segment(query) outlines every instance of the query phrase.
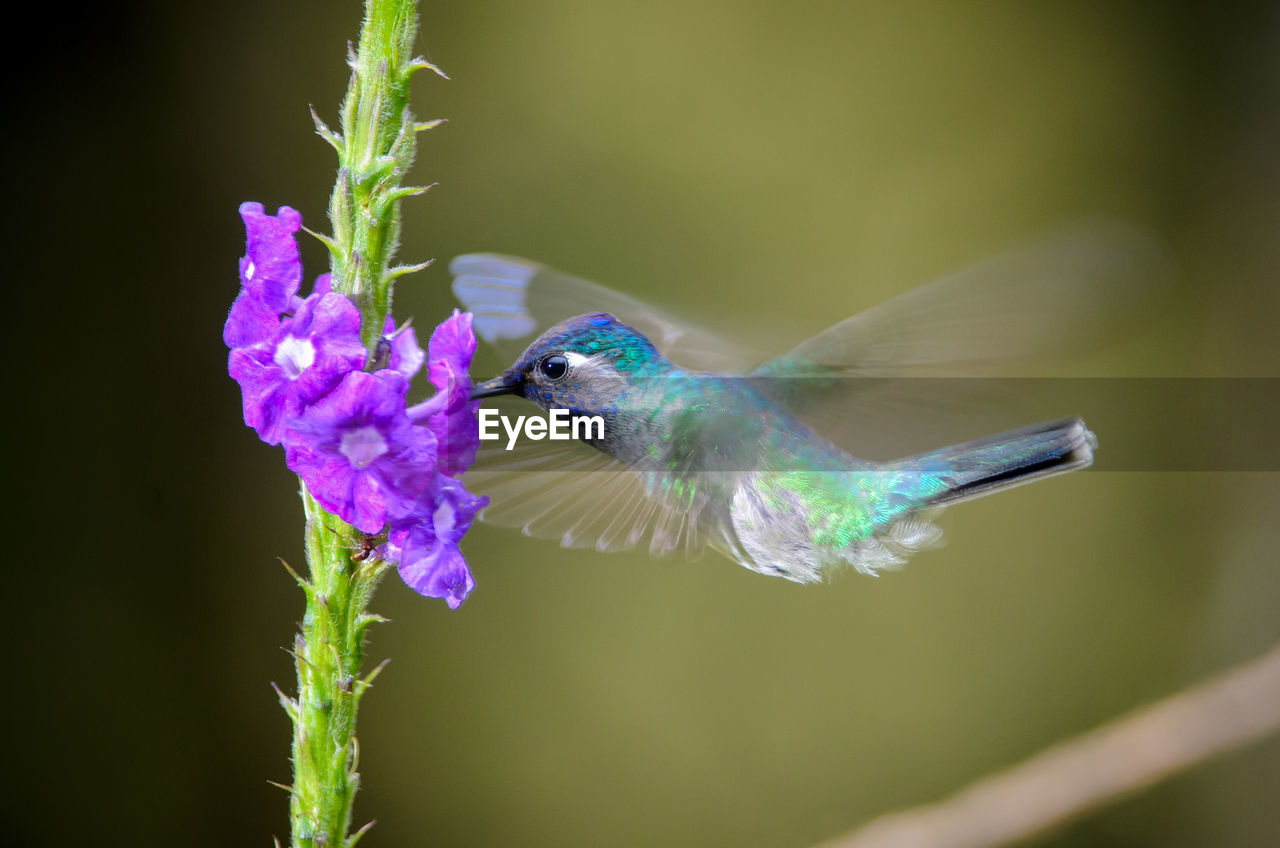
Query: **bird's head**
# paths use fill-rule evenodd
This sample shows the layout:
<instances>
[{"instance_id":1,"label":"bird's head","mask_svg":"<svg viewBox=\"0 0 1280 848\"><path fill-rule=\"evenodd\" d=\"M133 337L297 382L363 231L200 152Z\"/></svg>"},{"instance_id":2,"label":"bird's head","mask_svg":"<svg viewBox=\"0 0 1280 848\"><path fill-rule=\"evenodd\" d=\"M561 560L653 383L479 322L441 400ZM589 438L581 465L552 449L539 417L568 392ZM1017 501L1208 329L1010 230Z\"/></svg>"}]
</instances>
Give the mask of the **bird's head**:
<instances>
[{"instance_id":1,"label":"bird's head","mask_svg":"<svg viewBox=\"0 0 1280 848\"><path fill-rule=\"evenodd\" d=\"M607 313L592 313L567 319L549 329L530 345L511 368L495 378L476 385L471 394L472 399L508 394L520 395L545 409L564 408L583 415L606 413L636 377L650 374L655 367L666 362L646 336Z\"/></svg>"}]
</instances>

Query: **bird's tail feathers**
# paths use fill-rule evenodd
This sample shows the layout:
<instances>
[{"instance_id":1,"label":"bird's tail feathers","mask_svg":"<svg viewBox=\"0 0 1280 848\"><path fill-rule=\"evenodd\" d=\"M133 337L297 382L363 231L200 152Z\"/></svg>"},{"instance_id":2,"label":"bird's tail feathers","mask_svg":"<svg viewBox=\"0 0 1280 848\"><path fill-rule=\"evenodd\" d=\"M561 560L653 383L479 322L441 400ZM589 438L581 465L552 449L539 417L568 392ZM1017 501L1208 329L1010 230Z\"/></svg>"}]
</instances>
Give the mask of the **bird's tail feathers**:
<instances>
[{"instance_id":1,"label":"bird's tail feathers","mask_svg":"<svg viewBox=\"0 0 1280 848\"><path fill-rule=\"evenodd\" d=\"M926 474L937 474L945 482L946 488L926 502L926 506L946 505L974 498L1089 466L1092 462L1098 440L1079 417L1050 421L956 445L898 461L893 465L905 465Z\"/></svg>"}]
</instances>

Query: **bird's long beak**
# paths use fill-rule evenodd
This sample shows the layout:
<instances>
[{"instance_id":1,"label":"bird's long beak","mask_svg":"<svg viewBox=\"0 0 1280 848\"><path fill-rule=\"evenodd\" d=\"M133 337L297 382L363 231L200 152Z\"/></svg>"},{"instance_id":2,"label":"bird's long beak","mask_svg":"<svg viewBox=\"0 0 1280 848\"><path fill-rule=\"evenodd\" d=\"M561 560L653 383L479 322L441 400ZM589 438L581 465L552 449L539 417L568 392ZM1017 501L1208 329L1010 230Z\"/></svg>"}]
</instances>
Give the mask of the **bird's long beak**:
<instances>
[{"instance_id":1,"label":"bird's long beak","mask_svg":"<svg viewBox=\"0 0 1280 848\"><path fill-rule=\"evenodd\" d=\"M470 394L470 401L504 394L520 393L521 385L519 379L508 372L487 381L474 385Z\"/></svg>"}]
</instances>

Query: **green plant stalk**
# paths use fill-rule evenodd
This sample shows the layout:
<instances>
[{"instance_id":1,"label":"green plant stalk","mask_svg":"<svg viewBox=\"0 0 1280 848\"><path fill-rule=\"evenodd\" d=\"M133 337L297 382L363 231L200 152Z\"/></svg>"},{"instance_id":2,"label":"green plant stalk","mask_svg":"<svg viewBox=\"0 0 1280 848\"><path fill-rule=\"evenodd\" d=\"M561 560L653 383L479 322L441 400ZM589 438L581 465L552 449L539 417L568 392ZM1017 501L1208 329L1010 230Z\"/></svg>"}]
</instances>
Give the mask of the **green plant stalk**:
<instances>
[{"instance_id":1,"label":"green plant stalk","mask_svg":"<svg viewBox=\"0 0 1280 848\"><path fill-rule=\"evenodd\" d=\"M342 108L342 135L336 135L317 119L317 130L339 153L339 171L328 209L334 233L329 245L334 289L352 297L364 317L363 340L371 352L378 341L390 304L392 283L397 276L425 266L391 266L391 261L398 244L400 225L399 205L403 198L426 191L428 187L400 185L412 164L416 146L416 133L440 122L417 123L408 108L411 75L419 69L435 67L421 58L410 58L417 30L414 0L366 0L366 15L357 52L350 60L353 72Z\"/></svg>"},{"instance_id":2,"label":"green plant stalk","mask_svg":"<svg viewBox=\"0 0 1280 848\"><path fill-rule=\"evenodd\" d=\"M357 533L321 508L303 487L302 496L306 517L305 541L311 579L297 578L307 598L303 624L293 646L298 678L297 700L280 697L295 726L292 747L294 781L291 791L292 844L300 848L353 845L364 829L348 837L353 801L359 782L355 726L358 703L380 668L361 678L365 628L382 618L365 611L387 565L373 556L356 563L353 558L362 548L351 544Z\"/></svg>"},{"instance_id":3,"label":"green plant stalk","mask_svg":"<svg viewBox=\"0 0 1280 848\"><path fill-rule=\"evenodd\" d=\"M296 848L333 848L354 845L369 826L349 834L353 801L359 782L355 725L359 701L382 666L362 678L365 628L382 618L365 611L388 566L367 551L366 536L323 509L302 486L301 494L306 517L305 546L310 576L295 576L306 595L306 611L293 649L299 685L296 700L281 694L281 703L293 722L291 808L292 845ZM408 107L411 74L423 68L439 71L423 59L409 58L417 31L416 0L367 0L358 50L350 59L352 75L341 111L341 133L332 132L315 114L317 132L338 151L338 173L330 203L331 237L318 236L330 251L333 290L351 296L362 314L362 336L372 363L390 305L394 278L423 266L392 266L398 243L401 199L426 189L400 185L413 160L417 133L440 122L416 123Z\"/></svg>"}]
</instances>

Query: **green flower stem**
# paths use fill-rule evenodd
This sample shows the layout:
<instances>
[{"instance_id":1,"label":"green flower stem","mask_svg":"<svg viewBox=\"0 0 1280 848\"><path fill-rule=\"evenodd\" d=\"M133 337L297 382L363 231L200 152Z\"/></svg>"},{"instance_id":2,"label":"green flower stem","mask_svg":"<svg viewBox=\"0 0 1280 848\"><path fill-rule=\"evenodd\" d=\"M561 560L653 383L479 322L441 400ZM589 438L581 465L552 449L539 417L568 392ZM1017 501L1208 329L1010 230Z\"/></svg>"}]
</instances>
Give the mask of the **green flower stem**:
<instances>
[{"instance_id":1,"label":"green flower stem","mask_svg":"<svg viewBox=\"0 0 1280 848\"><path fill-rule=\"evenodd\" d=\"M357 53L352 60L352 75L342 109L342 135L336 135L317 119L317 129L339 153L339 171L329 205L334 237L330 243L334 290L350 295L366 318L362 338L371 351L377 340L390 305L391 285L396 276L423 266L393 267L390 263L398 243L400 226L399 201L427 188L399 185L413 162L417 132L439 123L417 124L408 108L411 76L423 67L439 71L423 59L410 57L417 30L415 4L412 0L366 0L366 15Z\"/></svg>"},{"instance_id":2,"label":"green flower stem","mask_svg":"<svg viewBox=\"0 0 1280 848\"><path fill-rule=\"evenodd\" d=\"M306 514L306 550L311 580L297 579L306 594L306 614L294 647L299 691L296 701L283 701L295 724L292 751L294 774L291 803L293 845L299 848L353 845L364 829L348 838L353 798L358 787L358 749L354 733L358 703L381 667L362 678L364 632L369 624L383 619L365 611L387 565L373 556L356 563L352 557L363 549L351 547L353 531L323 510L303 488L302 497Z\"/></svg>"},{"instance_id":3,"label":"green flower stem","mask_svg":"<svg viewBox=\"0 0 1280 848\"><path fill-rule=\"evenodd\" d=\"M321 508L303 486L302 497L306 518L305 544L310 578L296 577L306 596L306 612L294 649L298 679L297 700L281 695L281 702L295 724L292 749L294 780L291 791L292 844L297 848L350 848L368 828L349 834L354 796L358 787L355 724L359 700L377 672L361 677L365 628L381 618L365 611L387 567L367 550L366 536ZM417 32L415 0L368 0L357 53L351 58L352 76L341 111L341 134L333 132L316 116L317 131L338 151L339 169L329 208L333 237L319 236L330 250L333 290L351 296L362 313L362 338L373 359L390 304L395 277L424 266L395 267L391 263L398 243L400 200L425 189L400 186L413 160L417 132L440 123L417 124L408 108L410 78L416 70L435 67L409 55Z\"/></svg>"}]
</instances>

